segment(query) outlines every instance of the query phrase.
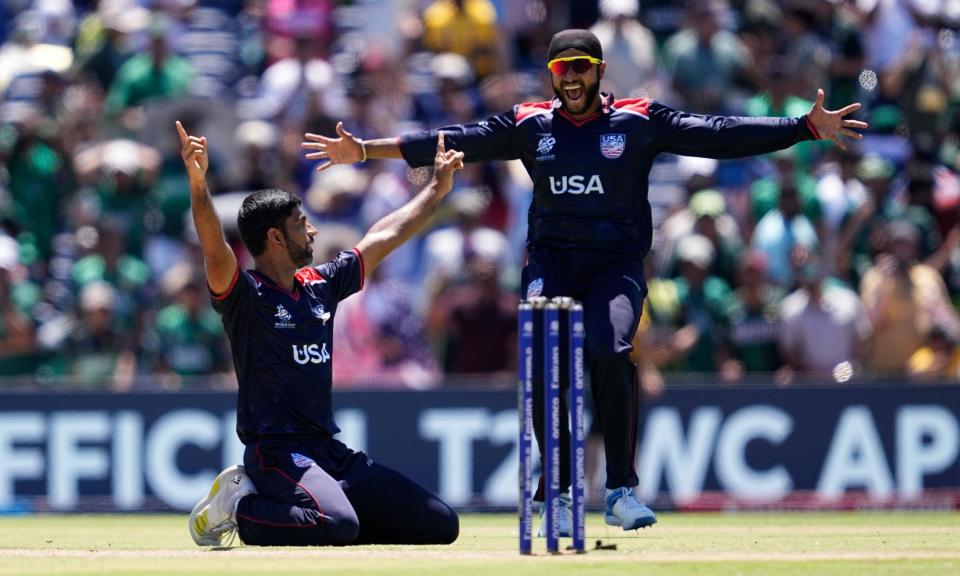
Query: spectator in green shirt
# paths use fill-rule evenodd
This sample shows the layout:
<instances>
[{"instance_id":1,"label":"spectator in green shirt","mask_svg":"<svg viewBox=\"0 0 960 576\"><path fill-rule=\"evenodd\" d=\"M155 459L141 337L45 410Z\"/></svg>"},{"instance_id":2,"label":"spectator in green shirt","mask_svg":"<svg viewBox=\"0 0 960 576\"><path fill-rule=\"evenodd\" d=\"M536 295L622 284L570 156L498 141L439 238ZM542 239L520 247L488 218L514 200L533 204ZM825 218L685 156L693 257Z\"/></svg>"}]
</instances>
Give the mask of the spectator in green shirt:
<instances>
[{"instance_id":1,"label":"spectator in green shirt","mask_svg":"<svg viewBox=\"0 0 960 576\"><path fill-rule=\"evenodd\" d=\"M681 263L681 276L671 280L650 280L648 297L650 315L656 332L662 336L657 345L667 349L654 352L659 362L665 364L666 368L694 372L713 372L719 367L718 349L722 341L722 330L726 323L724 305L730 294L729 286L721 279L710 275L709 271L716 253L710 240L703 236L694 234L683 238L677 246L677 256Z\"/></svg>"},{"instance_id":2,"label":"spectator in green shirt","mask_svg":"<svg viewBox=\"0 0 960 576\"><path fill-rule=\"evenodd\" d=\"M911 223L918 235L919 260L923 261L935 254L942 243L936 220L932 212L933 174L917 170L908 180L906 204L902 204L892 201L890 192L895 174L895 166L888 160L876 155L867 155L858 164L856 173L868 191L866 201L844 220L837 250L837 274L856 286L868 269L874 265L876 256L888 248L887 226L896 219Z\"/></svg>"},{"instance_id":3,"label":"spectator in green shirt","mask_svg":"<svg viewBox=\"0 0 960 576\"><path fill-rule=\"evenodd\" d=\"M63 201L69 197L72 188L70 170L57 142L57 135L50 130L52 125L43 123L40 115L32 115L15 124L6 126L13 131L8 136L12 144L8 154L0 149L0 161L5 160L9 170L9 188L12 200L12 211L8 215L13 217L23 229L33 235L42 259L50 258L52 247L52 240L60 225ZM0 122L0 131L5 127Z\"/></svg>"},{"instance_id":4,"label":"spectator in green shirt","mask_svg":"<svg viewBox=\"0 0 960 576\"><path fill-rule=\"evenodd\" d=\"M739 260L737 270L737 287L725 304L725 317L727 321L723 351L725 358L721 365L721 377L727 381L740 380L746 372L774 372L782 367L778 341L780 326L780 306L785 295L783 290L771 284L767 279L767 263L763 252L753 251L746 254Z\"/></svg>"},{"instance_id":5,"label":"spectator in green shirt","mask_svg":"<svg viewBox=\"0 0 960 576\"><path fill-rule=\"evenodd\" d=\"M819 228L823 213L816 191L816 179L798 165L797 152L792 148L775 152L768 155L776 169L776 173L759 179L751 185L751 198L753 205L752 215L755 223L759 222L766 214L777 208L782 190L787 187L794 189L799 195L801 212L815 227Z\"/></svg>"},{"instance_id":6,"label":"spectator in green shirt","mask_svg":"<svg viewBox=\"0 0 960 576\"><path fill-rule=\"evenodd\" d=\"M171 270L164 288L174 297L174 302L157 312L154 328L157 336L158 352L154 367L161 376L165 388L178 389L184 377L206 376L224 372L230 368L220 318L209 305L204 285L192 272L197 272L190 267Z\"/></svg>"},{"instance_id":7,"label":"spectator in green shirt","mask_svg":"<svg viewBox=\"0 0 960 576\"><path fill-rule=\"evenodd\" d=\"M0 237L0 376L16 376L32 374L38 366L37 344L34 324L30 315L33 307L39 298L39 288L28 280L18 279L15 283L11 278L18 270L19 247L16 240L3 233Z\"/></svg>"},{"instance_id":8,"label":"spectator in green shirt","mask_svg":"<svg viewBox=\"0 0 960 576\"><path fill-rule=\"evenodd\" d=\"M813 107L813 102L795 95L797 91L789 71L789 64L783 56L770 56L760 66L766 72L758 77L764 84L759 87L758 93L750 97L745 104L745 115L750 116L795 117L804 115ZM791 157L795 157L795 164L805 172L810 169L818 151L826 150L831 146L830 142L805 141L797 143L789 149Z\"/></svg>"},{"instance_id":9,"label":"spectator in green shirt","mask_svg":"<svg viewBox=\"0 0 960 576\"><path fill-rule=\"evenodd\" d=\"M110 87L103 112L109 117L116 117L131 107L142 105L149 101L164 98L172 98L186 93L193 74L193 69L187 60L171 54L166 37L169 25L163 20L157 19L151 25L148 51L132 57L120 68Z\"/></svg>"},{"instance_id":10,"label":"spectator in green shirt","mask_svg":"<svg viewBox=\"0 0 960 576\"><path fill-rule=\"evenodd\" d=\"M660 242L655 256L658 275L672 277L679 274L680 263L676 255L676 247L683 238L691 234L700 234L711 240L715 253L710 273L731 283L734 279L736 262L743 248L740 231L734 218L728 213L725 199L719 191L712 189L704 189L696 192L690 196L686 207L676 212L665 220L658 233Z\"/></svg>"},{"instance_id":11,"label":"spectator in green shirt","mask_svg":"<svg viewBox=\"0 0 960 576\"><path fill-rule=\"evenodd\" d=\"M110 389L124 392L132 386L137 367L137 361L134 342L114 323L117 301L117 290L104 281L96 281L86 285L80 293L77 322L66 342L64 351L69 381L72 386L84 389Z\"/></svg>"},{"instance_id":12,"label":"spectator in green shirt","mask_svg":"<svg viewBox=\"0 0 960 576\"><path fill-rule=\"evenodd\" d=\"M91 183L77 193L77 198L94 218L113 221L122 228L130 253L142 257L147 236L159 229L160 221L159 207L152 190L153 182L161 157L154 148L130 140L114 139L88 148L75 156L78 178Z\"/></svg>"},{"instance_id":13,"label":"spectator in green shirt","mask_svg":"<svg viewBox=\"0 0 960 576\"><path fill-rule=\"evenodd\" d=\"M112 309L117 325L135 345L139 345L143 322L143 317L148 308L148 290L150 286L151 274L149 268L145 262L128 251L125 233L122 224L108 219L97 227L98 239L95 249L89 254L78 260L72 267L71 276L78 291L95 282L105 282L116 290Z\"/></svg>"}]
</instances>

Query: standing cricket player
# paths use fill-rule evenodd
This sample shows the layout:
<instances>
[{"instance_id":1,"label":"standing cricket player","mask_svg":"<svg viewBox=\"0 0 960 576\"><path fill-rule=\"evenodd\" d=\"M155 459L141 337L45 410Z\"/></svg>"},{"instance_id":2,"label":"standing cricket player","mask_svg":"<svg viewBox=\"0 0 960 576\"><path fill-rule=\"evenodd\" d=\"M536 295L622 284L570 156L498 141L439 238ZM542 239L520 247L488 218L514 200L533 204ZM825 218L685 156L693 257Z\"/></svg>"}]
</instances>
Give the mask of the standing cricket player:
<instances>
[{"instance_id":1,"label":"standing cricket player","mask_svg":"<svg viewBox=\"0 0 960 576\"><path fill-rule=\"evenodd\" d=\"M298 197L280 190L258 191L245 198L238 215L239 232L256 265L252 270L242 271L225 239L204 180L208 162L206 138L188 135L178 121L184 165L189 176L193 216L201 246L211 296L229 337L238 380L237 433L245 445L244 466L232 466L218 476L206 498L196 505L188 523L196 544L218 546L238 532L243 543L262 545L344 545L364 543L420 544L450 544L458 538L459 518L447 504L405 476L370 459L365 453L353 451L334 437L339 430L334 420L331 403L333 324L338 302L362 288L366 276L390 253L422 227L451 188L454 172L462 167L463 153L445 150L442 134L435 146L433 180L407 204L376 223L354 248L319 266L311 267L316 229L305 220Z\"/></svg>"},{"instance_id":2,"label":"standing cricket player","mask_svg":"<svg viewBox=\"0 0 960 576\"><path fill-rule=\"evenodd\" d=\"M396 138L363 141L337 126L338 138L306 134L307 159L327 159L321 170L335 164L359 162L367 158L403 158L412 167L430 164L439 131L445 133L448 144L465 153L465 162L520 159L534 182L534 197L528 213L527 262L522 275L522 296L568 296L582 301L585 315L586 345L596 416L603 433L606 458L606 523L630 530L651 525L657 521L652 511L637 498L635 462L639 394L634 364L630 362L631 340L638 325L647 288L642 263L652 243L651 211L647 196L649 171L654 158L661 152L715 158L734 158L777 151L804 140L831 139L843 147L842 138L861 138L854 130L867 127L863 122L844 118L861 107L854 103L834 112L823 109L824 93L820 91L809 114L796 118L751 118L692 115L644 98L616 100L598 89L606 67L598 38L588 31L572 29L556 33L550 42L548 66L556 98L551 101L521 104L504 113L481 121L411 134ZM569 425L561 422L561 490L569 489ZM536 372L535 431L543 452L543 374ZM569 536L572 520L567 495L560 517L561 534ZM534 500L543 501L543 478ZM566 406L560 412L566 420Z\"/></svg>"}]
</instances>

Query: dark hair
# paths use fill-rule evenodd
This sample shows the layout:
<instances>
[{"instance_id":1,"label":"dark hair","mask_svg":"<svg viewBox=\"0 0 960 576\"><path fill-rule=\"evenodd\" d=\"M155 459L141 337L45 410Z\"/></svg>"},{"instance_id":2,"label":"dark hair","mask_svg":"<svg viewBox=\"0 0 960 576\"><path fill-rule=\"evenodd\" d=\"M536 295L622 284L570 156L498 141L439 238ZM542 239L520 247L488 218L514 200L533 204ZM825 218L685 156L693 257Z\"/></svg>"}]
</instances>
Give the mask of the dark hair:
<instances>
[{"instance_id":1,"label":"dark hair","mask_svg":"<svg viewBox=\"0 0 960 576\"><path fill-rule=\"evenodd\" d=\"M300 198L291 193L277 189L267 189L255 192L246 197L241 206L237 219L238 227L243 243L252 256L256 257L264 252L266 245L266 233L271 228L277 228L285 232L284 222L301 203Z\"/></svg>"}]
</instances>

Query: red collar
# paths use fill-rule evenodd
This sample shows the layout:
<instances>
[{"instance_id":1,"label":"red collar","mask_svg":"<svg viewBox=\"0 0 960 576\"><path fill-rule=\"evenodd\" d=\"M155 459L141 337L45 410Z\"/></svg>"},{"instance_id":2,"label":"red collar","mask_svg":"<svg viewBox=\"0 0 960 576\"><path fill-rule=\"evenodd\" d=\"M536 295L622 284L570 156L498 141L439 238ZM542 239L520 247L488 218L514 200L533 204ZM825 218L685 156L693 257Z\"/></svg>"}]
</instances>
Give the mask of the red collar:
<instances>
[{"instance_id":1,"label":"red collar","mask_svg":"<svg viewBox=\"0 0 960 576\"><path fill-rule=\"evenodd\" d=\"M558 113L570 122L576 127L580 127L610 112L610 107L614 100L612 94L601 92L599 96L601 99L601 107L599 111L590 116L580 120L576 120L559 105L556 107ZM555 98L555 101L559 104L559 100Z\"/></svg>"},{"instance_id":2,"label":"red collar","mask_svg":"<svg viewBox=\"0 0 960 576\"><path fill-rule=\"evenodd\" d=\"M602 116L604 113L599 111L592 115L579 121L574 119L571 115L561 108L562 109L558 109L558 113L565 118L575 126L580 127Z\"/></svg>"}]
</instances>

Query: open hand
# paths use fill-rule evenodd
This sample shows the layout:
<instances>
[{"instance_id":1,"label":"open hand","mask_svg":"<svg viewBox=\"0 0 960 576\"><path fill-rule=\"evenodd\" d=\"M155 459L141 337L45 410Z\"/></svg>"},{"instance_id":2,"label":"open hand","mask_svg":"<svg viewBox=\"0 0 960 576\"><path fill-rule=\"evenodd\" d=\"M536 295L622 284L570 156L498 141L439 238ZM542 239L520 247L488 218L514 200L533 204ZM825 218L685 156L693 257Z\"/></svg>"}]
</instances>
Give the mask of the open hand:
<instances>
[{"instance_id":1,"label":"open hand","mask_svg":"<svg viewBox=\"0 0 960 576\"><path fill-rule=\"evenodd\" d=\"M327 161L319 166L315 171L320 172L338 164L349 164L364 161L364 153L361 141L343 128L343 122L337 122L336 131L339 137L335 138L309 133L304 134L306 141L301 143L301 149L314 152L305 153L305 158L311 160L327 159Z\"/></svg>"},{"instance_id":2,"label":"open hand","mask_svg":"<svg viewBox=\"0 0 960 576\"><path fill-rule=\"evenodd\" d=\"M183 127L180 121L176 121L176 126L179 136L181 144L181 155L190 181L199 183L204 181L209 162L207 148L207 142L205 137L189 136Z\"/></svg>"},{"instance_id":3,"label":"open hand","mask_svg":"<svg viewBox=\"0 0 960 576\"><path fill-rule=\"evenodd\" d=\"M818 89L817 97L813 107L807 116L810 123L818 134L820 139L827 139L832 140L842 149L846 150L846 145L842 139L847 138L858 140L863 138L861 134L852 129L867 129L868 123L857 120L844 118L862 107L859 103L853 103L835 111L826 110L823 106L825 99L824 90Z\"/></svg>"},{"instance_id":4,"label":"open hand","mask_svg":"<svg viewBox=\"0 0 960 576\"><path fill-rule=\"evenodd\" d=\"M434 179L437 184L437 188L444 193L448 192L452 188L453 178L455 171L462 169L464 165L463 163L464 153L452 150L448 151L445 149L444 134L441 130L439 134L434 165Z\"/></svg>"}]
</instances>

